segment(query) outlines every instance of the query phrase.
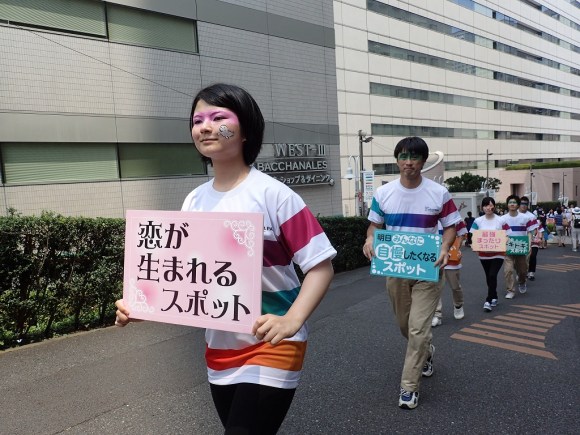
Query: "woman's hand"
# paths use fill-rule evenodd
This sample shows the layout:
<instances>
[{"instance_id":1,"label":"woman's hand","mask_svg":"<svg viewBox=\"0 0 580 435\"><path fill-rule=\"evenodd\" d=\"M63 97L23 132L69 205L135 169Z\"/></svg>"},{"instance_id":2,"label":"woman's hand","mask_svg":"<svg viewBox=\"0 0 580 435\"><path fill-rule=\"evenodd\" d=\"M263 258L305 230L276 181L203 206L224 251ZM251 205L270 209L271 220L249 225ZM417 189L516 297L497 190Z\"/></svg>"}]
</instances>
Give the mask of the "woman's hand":
<instances>
[{"instance_id":1,"label":"woman's hand","mask_svg":"<svg viewBox=\"0 0 580 435\"><path fill-rule=\"evenodd\" d=\"M258 339L275 345L284 339L294 336L302 326L303 322L300 320L287 315L281 316L270 314L263 315L258 318L253 326L252 333Z\"/></svg>"},{"instance_id":2,"label":"woman's hand","mask_svg":"<svg viewBox=\"0 0 580 435\"><path fill-rule=\"evenodd\" d=\"M129 312L127 308L125 307L123 299L120 299L115 302L115 306L117 307L116 315L115 326L123 327L127 325L131 320L129 317Z\"/></svg>"},{"instance_id":3,"label":"woman's hand","mask_svg":"<svg viewBox=\"0 0 580 435\"><path fill-rule=\"evenodd\" d=\"M319 263L308 271L302 284L301 289L296 299L290 307L285 315L281 316L270 314L266 314L259 317L256 321L252 329L252 333L258 339L275 345L284 339L291 337L296 334L307 320L323 298L329 286L334 274L331 259L326 259Z\"/></svg>"}]
</instances>

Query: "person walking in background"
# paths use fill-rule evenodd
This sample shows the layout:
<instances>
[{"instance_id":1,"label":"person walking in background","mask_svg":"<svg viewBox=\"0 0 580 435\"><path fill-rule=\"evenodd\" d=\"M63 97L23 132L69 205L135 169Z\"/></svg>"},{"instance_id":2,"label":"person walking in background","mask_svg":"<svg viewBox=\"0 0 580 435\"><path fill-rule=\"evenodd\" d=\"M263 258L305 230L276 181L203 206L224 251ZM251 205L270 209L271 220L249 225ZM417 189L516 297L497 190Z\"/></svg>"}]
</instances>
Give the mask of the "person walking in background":
<instances>
[{"instance_id":1,"label":"person walking in background","mask_svg":"<svg viewBox=\"0 0 580 435\"><path fill-rule=\"evenodd\" d=\"M535 270L536 258L539 247L539 245L536 245L536 250L531 249L526 257L526 263L528 272L527 277L533 280L535 275ZM520 206L518 211L539 226L539 222L536 215L529 211L529 204L530 202L528 197L522 196L520 199ZM537 228L534 232L528 233L530 247L532 247L532 240L536 238L537 232ZM530 272L530 263L532 254L534 257L534 263L533 272Z\"/></svg>"},{"instance_id":2,"label":"person walking in background","mask_svg":"<svg viewBox=\"0 0 580 435\"><path fill-rule=\"evenodd\" d=\"M445 282L447 282L452 291L452 296L454 307L454 318L459 320L464 318L464 296L460 281L460 271L462 267L461 260L462 256L461 249L462 242L466 238L467 230L466 226L464 222L458 222L455 227L457 235L455 240L449 251L449 258L447 264L444 269L444 276L443 289L445 286ZM443 296L440 296L438 304L432 322L432 327L436 327L442 324L443 312L443 306L442 302ZM442 233L442 228L440 228L440 233Z\"/></svg>"},{"instance_id":3,"label":"person walking in background","mask_svg":"<svg viewBox=\"0 0 580 435\"><path fill-rule=\"evenodd\" d=\"M555 222L557 239L559 247L565 247L565 231L563 219L563 211L561 207L557 207L555 212L553 213L553 217Z\"/></svg>"},{"instance_id":4,"label":"person walking in background","mask_svg":"<svg viewBox=\"0 0 580 435\"><path fill-rule=\"evenodd\" d=\"M580 240L580 207L576 206L572 210L571 232L572 246L572 252L578 252L578 244Z\"/></svg>"},{"instance_id":5,"label":"person walking in background","mask_svg":"<svg viewBox=\"0 0 580 435\"><path fill-rule=\"evenodd\" d=\"M572 209L564 206L563 209L563 222L564 232L566 237L570 237L571 235L571 228L572 214Z\"/></svg>"},{"instance_id":6,"label":"person walking in background","mask_svg":"<svg viewBox=\"0 0 580 435\"><path fill-rule=\"evenodd\" d=\"M498 305L497 282L497 276L504 262L505 256L505 252L487 252L481 251L477 253L484 271L487 288L487 296L483 306L484 310L489 312ZM485 214L477 218L474 222L470 231L473 232L477 230L501 230L503 225L502 218L495 213L495 200L490 197L483 198L481 207Z\"/></svg>"},{"instance_id":7,"label":"person walking in background","mask_svg":"<svg viewBox=\"0 0 580 435\"><path fill-rule=\"evenodd\" d=\"M538 221L538 226L535 231L531 239L531 247L528 262L528 272L527 277L530 281L534 281L535 277L537 261L537 257L538 251L542 248L544 241L544 229L541 221Z\"/></svg>"},{"instance_id":8,"label":"person walking in background","mask_svg":"<svg viewBox=\"0 0 580 435\"><path fill-rule=\"evenodd\" d=\"M547 219L546 214L543 209L542 207L538 207L534 212L534 214L537 218L538 222L544 230L542 234L543 236L543 241L541 247L540 245L540 249L545 249L547 248L547 244L549 237L549 230L547 226Z\"/></svg>"},{"instance_id":9,"label":"person walking in background","mask_svg":"<svg viewBox=\"0 0 580 435\"><path fill-rule=\"evenodd\" d=\"M442 268L447 264L449 250L456 237L455 224L461 221L461 217L447 188L421 175L422 170L429 155L429 149L424 140L418 137L407 137L398 142L393 153L400 172L400 178L378 188L375 192L368 218L370 222L363 250L364 255L370 260L375 254L373 248L375 230L384 228L394 231L407 231L430 234L438 234L438 222L444 228L439 258L435 261L435 266ZM435 348L432 343L431 322L440 297L443 280L442 272L438 282L434 282L394 277L387 277L387 290L401 333L408 342L401 380L398 406L405 409L412 409L418 406L420 380L422 376L429 377L433 375L433 357Z\"/></svg>"},{"instance_id":10,"label":"person walking in background","mask_svg":"<svg viewBox=\"0 0 580 435\"><path fill-rule=\"evenodd\" d=\"M520 198L516 195L510 195L506 200L508 207L508 213L502 216L502 227L507 233L508 237L513 236L524 236L528 237L528 233L534 231L538 226L536 218L531 219L526 215L519 212ZM518 289L521 294L527 293L527 269L526 255L506 255L504 267L504 276L506 284L506 299L511 299L515 297L515 282L514 273L517 274L518 282Z\"/></svg>"},{"instance_id":11,"label":"person walking in background","mask_svg":"<svg viewBox=\"0 0 580 435\"><path fill-rule=\"evenodd\" d=\"M275 434L282 423L292 402L301 373L306 349L308 331L306 321L324 296L333 276L332 259L336 254L320 225L299 196L290 188L251 166L254 162L261 148L265 125L263 116L255 100L245 90L233 85L215 84L201 90L193 100L190 118L190 132L195 146L205 161L213 166L215 177L193 190L184 201L182 211L205 212L261 212L264 217L264 241L262 279L262 315L256 320L251 334L236 333L211 329L206 330L206 357L208 378L213 401L226 433L263 434ZM131 319L123 300L118 300L116 325L125 326ZM301 285L294 268L295 262L306 275Z\"/></svg>"},{"instance_id":12,"label":"person walking in background","mask_svg":"<svg viewBox=\"0 0 580 435\"><path fill-rule=\"evenodd\" d=\"M471 238L472 235L470 231L472 225L475 219L472 215L472 211L468 211L467 214L466 219L465 217L464 222L466 227L467 235L466 246L470 247L472 243Z\"/></svg>"}]
</instances>

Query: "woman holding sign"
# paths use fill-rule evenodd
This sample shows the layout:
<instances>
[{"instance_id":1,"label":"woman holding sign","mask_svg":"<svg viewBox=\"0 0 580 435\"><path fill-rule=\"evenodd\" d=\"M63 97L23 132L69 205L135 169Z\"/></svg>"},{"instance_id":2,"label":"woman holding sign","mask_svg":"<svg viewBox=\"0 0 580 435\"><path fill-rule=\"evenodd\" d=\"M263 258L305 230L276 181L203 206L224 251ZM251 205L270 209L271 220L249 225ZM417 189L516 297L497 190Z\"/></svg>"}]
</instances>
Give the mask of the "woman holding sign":
<instances>
[{"instance_id":1,"label":"woman holding sign","mask_svg":"<svg viewBox=\"0 0 580 435\"><path fill-rule=\"evenodd\" d=\"M290 406L300 377L306 349L307 333L306 321L322 299L328 288L333 275L331 259L337 254L316 219L299 196L287 186L251 167L261 149L265 123L257 103L246 91L236 86L216 83L200 91L193 101L190 120L191 134L195 145L205 162L213 166L215 177L190 193L185 200L181 211L244 212L261 212L264 217L264 253L262 275L262 314L254 324L252 334L244 334L210 329L206 330L206 358L212 398L226 433L275 434L281 425ZM130 315L123 301L117 301L117 324L124 327L130 320ZM301 286L293 264L297 263L306 275Z\"/></svg>"},{"instance_id":2,"label":"woman holding sign","mask_svg":"<svg viewBox=\"0 0 580 435\"><path fill-rule=\"evenodd\" d=\"M498 304L497 285L497 277L505 258L505 252L493 252L479 250L478 255L481 263L484 270L488 292L486 299L483 306L484 310L490 312ZM485 214L475 219L470 231L472 233L479 230L502 230L502 222L501 217L495 214L495 200L489 196L482 199L481 208ZM479 245L478 243L474 243L476 250Z\"/></svg>"}]
</instances>

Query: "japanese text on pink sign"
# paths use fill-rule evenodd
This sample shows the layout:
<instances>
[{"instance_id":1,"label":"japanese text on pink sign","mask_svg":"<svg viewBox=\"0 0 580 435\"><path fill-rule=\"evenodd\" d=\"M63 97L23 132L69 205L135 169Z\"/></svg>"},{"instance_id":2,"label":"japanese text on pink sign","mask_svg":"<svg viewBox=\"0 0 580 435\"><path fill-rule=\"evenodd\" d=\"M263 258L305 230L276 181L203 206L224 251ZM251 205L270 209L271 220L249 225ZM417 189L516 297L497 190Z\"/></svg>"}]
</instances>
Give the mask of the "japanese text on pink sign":
<instances>
[{"instance_id":1,"label":"japanese text on pink sign","mask_svg":"<svg viewBox=\"0 0 580 435\"><path fill-rule=\"evenodd\" d=\"M472 238L472 247L473 251L482 252L505 252L506 248L507 235L505 230L474 230Z\"/></svg>"},{"instance_id":2,"label":"japanese text on pink sign","mask_svg":"<svg viewBox=\"0 0 580 435\"><path fill-rule=\"evenodd\" d=\"M249 333L256 318L261 315L261 280L263 237L263 215L256 213L217 213L195 212L139 211L128 211L126 225L124 287L123 296L132 318Z\"/></svg>"}]
</instances>

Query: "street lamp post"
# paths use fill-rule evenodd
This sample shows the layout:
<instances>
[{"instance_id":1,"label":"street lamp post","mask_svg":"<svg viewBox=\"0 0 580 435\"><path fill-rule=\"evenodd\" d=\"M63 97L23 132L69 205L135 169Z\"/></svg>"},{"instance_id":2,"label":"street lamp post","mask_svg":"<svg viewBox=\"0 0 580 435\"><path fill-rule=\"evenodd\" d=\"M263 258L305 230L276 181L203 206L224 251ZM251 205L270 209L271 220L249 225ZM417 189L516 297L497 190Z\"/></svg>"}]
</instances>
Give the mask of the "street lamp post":
<instances>
[{"instance_id":1,"label":"street lamp post","mask_svg":"<svg viewBox=\"0 0 580 435\"><path fill-rule=\"evenodd\" d=\"M361 130L358 130L359 148L359 180L361 188L361 196L360 200L361 208L361 216L364 216L366 214L366 210L365 203L362 197L362 188L364 185L364 180L362 179L363 175L364 168L363 157L363 143L367 143L373 140L373 136L367 136L366 133Z\"/></svg>"},{"instance_id":2,"label":"street lamp post","mask_svg":"<svg viewBox=\"0 0 580 435\"><path fill-rule=\"evenodd\" d=\"M562 177L562 205L564 205L565 197L565 190L564 185L565 187L564 179L567 175L563 172Z\"/></svg>"},{"instance_id":3,"label":"street lamp post","mask_svg":"<svg viewBox=\"0 0 580 435\"><path fill-rule=\"evenodd\" d=\"M534 197L533 192L533 177L535 176L532 169L532 165L530 162L530 199L529 197L531 204L529 205L534 205L533 198Z\"/></svg>"},{"instance_id":4,"label":"street lamp post","mask_svg":"<svg viewBox=\"0 0 580 435\"><path fill-rule=\"evenodd\" d=\"M350 180L354 178L355 182L355 208L357 216L362 216L362 197L359 185L360 177L359 175L358 162L357 163L358 156L349 156L348 158L349 160L347 170L344 178ZM354 163L354 172L350 162L351 158Z\"/></svg>"},{"instance_id":5,"label":"street lamp post","mask_svg":"<svg viewBox=\"0 0 580 435\"><path fill-rule=\"evenodd\" d=\"M486 196L490 197L489 196L489 156L493 155L493 153L490 153L488 149L486 149L486 181L485 179Z\"/></svg>"}]
</instances>

